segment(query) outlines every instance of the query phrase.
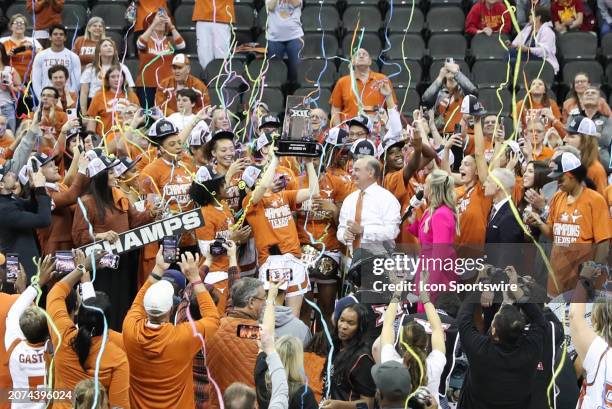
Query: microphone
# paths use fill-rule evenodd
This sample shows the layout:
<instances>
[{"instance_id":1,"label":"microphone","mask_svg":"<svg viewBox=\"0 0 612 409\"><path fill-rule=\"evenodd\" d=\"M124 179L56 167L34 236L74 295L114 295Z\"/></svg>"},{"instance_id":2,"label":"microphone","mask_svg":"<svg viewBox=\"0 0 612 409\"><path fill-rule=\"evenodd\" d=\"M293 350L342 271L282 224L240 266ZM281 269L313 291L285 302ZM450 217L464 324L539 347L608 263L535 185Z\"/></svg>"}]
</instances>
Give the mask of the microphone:
<instances>
[{"instance_id":1,"label":"microphone","mask_svg":"<svg viewBox=\"0 0 612 409\"><path fill-rule=\"evenodd\" d=\"M420 190L410 199L410 203L401 219L400 225L404 223L411 215L414 210L415 209L419 208L422 204L422 200L424 195L424 191Z\"/></svg>"}]
</instances>

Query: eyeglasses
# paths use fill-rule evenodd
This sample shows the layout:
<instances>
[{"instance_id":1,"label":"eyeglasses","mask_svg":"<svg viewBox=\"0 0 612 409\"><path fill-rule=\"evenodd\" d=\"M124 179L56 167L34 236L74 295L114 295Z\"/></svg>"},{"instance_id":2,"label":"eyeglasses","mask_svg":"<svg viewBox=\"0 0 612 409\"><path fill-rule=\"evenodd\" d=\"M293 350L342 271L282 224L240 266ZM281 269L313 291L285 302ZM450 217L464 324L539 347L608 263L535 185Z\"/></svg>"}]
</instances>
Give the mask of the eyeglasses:
<instances>
[{"instance_id":1,"label":"eyeglasses","mask_svg":"<svg viewBox=\"0 0 612 409\"><path fill-rule=\"evenodd\" d=\"M578 83L587 83L590 81L585 79L579 79L581 80L576 80L573 82Z\"/></svg>"},{"instance_id":2,"label":"eyeglasses","mask_svg":"<svg viewBox=\"0 0 612 409\"><path fill-rule=\"evenodd\" d=\"M15 25L20 26L25 26L25 22L18 20L16 21L15 21L11 24Z\"/></svg>"}]
</instances>

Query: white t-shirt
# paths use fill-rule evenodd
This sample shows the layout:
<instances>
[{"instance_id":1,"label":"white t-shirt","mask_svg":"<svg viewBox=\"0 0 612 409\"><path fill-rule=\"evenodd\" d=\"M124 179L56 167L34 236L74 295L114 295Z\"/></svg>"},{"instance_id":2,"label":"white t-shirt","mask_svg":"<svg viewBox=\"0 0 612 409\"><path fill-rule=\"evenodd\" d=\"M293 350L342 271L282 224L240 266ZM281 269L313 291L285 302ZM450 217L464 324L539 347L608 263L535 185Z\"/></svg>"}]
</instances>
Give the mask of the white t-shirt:
<instances>
[{"instance_id":1,"label":"white t-shirt","mask_svg":"<svg viewBox=\"0 0 612 409\"><path fill-rule=\"evenodd\" d=\"M175 112L166 118L166 119L174 124L179 130L179 132L183 130L186 126L192 122L195 117L195 114L188 115L184 115L179 112ZM209 128L205 121L199 121L192 130L191 135L200 135L202 131L208 132Z\"/></svg>"},{"instance_id":2,"label":"white t-shirt","mask_svg":"<svg viewBox=\"0 0 612 409\"><path fill-rule=\"evenodd\" d=\"M577 405L577 409L606 408L612 407L612 348L610 348L602 337L597 337L592 343L589 348L583 363L583 367L586 372L586 383L590 385L585 388L584 384L580 393L580 399Z\"/></svg>"},{"instance_id":3,"label":"white t-shirt","mask_svg":"<svg viewBox=\"0 0 612 409\"><path fill-rule=\"evenodd\" d=\"M81 84L89 84L89 88L88 97L93 98L97 92L102 88L104 75L100 75L103 73L96 74L93 65L89 64L85 69L81 75ZM127 66L121 63L122 70L125 75L127 83L129 87L134 87L135 85L131 74Z\"/></svg>"},{"instance_id":4,"label":"white t-shirt","mask_svg":"<svg viewBox=\"0 0 612 409\"><path fill-rule=\"evenodd\" d=\"M426 359L426 372L428 381L427 388L435 398L437 403L439 404L439 391L440 381L446 362L446 356L439 351L433 349ZM381 363L389 361L395 361L403 364L403 359L397 352L393 345L387 344L381 348Z\"/></svg>"}]
</instances>

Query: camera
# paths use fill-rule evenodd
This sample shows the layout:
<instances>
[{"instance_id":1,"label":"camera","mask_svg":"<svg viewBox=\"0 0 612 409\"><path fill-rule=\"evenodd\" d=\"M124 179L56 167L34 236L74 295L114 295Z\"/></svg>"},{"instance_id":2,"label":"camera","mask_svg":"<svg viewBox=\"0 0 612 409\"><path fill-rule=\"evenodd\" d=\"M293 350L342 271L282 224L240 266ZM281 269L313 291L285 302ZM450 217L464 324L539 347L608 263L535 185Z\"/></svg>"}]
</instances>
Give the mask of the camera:
<instances>
[{"instance_id":1,"label":"camera","mask_svg":"<svg viewBox=\"0 0 612 409\"><path fill-rule=\"evenodd\" d=\"M219 256L227 253L227 251L223 246L226 242L227 241L223 238L216 238L210 245L210 254L213 256Z\"/></svg>"}]
</instances>

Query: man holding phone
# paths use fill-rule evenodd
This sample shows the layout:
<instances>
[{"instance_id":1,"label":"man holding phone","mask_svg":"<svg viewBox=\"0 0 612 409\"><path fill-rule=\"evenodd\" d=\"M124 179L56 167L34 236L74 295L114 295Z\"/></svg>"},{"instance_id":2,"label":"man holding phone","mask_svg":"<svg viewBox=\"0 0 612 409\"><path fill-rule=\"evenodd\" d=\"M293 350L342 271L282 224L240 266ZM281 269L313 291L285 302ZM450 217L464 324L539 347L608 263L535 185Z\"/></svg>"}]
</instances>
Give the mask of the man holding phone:
<instances>
[{"instance_id":1,"label":"man holding phone","mask_svg":"<svg viewBox=\"0 0 612 409\"><path fill-rule=\"evenodd\" d=\"M35 229L47 227L51 224L51 200L45 188L46 178L41 170L30 174L30 183L33 188L33 195L27 200L15 197L13 193L18 182L17 175L5 166L1 166L0 171L0 220L0 248L3 252L18 253L29 279L38 272L32 258L40 256L35 236Z\"/></svg>"}]
</instances>

